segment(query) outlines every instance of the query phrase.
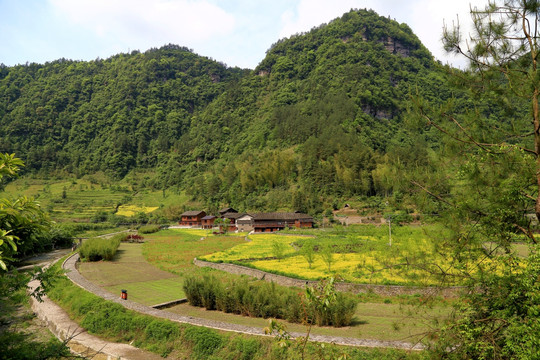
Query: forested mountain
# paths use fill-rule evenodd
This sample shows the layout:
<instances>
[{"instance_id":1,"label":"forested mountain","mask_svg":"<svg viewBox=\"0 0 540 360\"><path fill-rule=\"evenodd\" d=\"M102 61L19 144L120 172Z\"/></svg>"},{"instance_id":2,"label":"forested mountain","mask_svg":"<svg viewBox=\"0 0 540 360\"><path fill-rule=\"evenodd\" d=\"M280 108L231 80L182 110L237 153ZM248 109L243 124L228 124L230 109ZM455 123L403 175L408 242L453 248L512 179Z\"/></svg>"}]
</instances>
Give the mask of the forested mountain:
<instances>
[{"instance_id":1,"label":"forested mountain","mask_svg":"<svg viewBox=\"0 0 540 360\"><path fill-rule=\"evenodd\" d=\"M280 40L269 49L266 56L254 71L231 68L176 45L86 62L60 60L42 65L0 66L0 152L15 153L27 162L27 171L42 172L62 171L80 176L100 171L120 179L133 169L150 169L156 174L143 185L156 188L179 186L197 199L213 205L228 203L240 209L266 209L293 208L298 210L316 212L322 210L322 201L364 195L387 194L399 188L399 175L392 164L423 163L435 142L424 131L411 135L403 130L412 93L436 102L451 95L444 73L408 26L378 15L370 10L356 10L308 32Z\"/></svg>"}]
</instances>

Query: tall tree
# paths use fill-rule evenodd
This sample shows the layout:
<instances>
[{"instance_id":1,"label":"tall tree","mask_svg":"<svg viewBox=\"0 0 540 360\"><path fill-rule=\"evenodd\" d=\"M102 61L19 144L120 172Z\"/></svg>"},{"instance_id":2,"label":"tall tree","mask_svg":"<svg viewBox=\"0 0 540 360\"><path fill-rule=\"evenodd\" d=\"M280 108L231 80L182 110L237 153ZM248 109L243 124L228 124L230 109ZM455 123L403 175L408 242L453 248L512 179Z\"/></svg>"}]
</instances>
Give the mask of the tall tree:
<instances>
[{"instance_id":1,"label":"tall tree","mask_svg":"<svg viewBox=\"0 0 540 360\"><path fill-rule=\"evenodd\" d=\"M446 135L442 147L444 165L437 169L447 175L444 184L429 182L429 176L425 177L425 184L414 182L439 203L438 212L454 231L452 236L439 243L440 251L451 254L455 265L452 271L445 270L445 276L459 276L469 284L456 311L438 336L439 342L435 350L437 358L474 359L538 358L540 351L540 320L539 316L540 260L532 222L528 214L533 213L540 219L540 116L539 112L540 80L537 66L540 5L539 1L506 0L489 2L483 9L472 8L473 32L465 42L459 25L443 28L443 42L447 51L465 56L470 61L467 71L451 70L450 79L460 89L455 91L456 97L442 106L435 106L422 99L417 99L416 108L420 118ZM514 244L515 240L526 240L530 245L528 257L522 258L515 252Z\"/></svg>"},{"instance_id":2,"label":"tall tree","mask_svg":"<svg viewBox=\"0 0 540 360\"><path fill-rule=\"evenodd\" d=\"M495 155L516 150L533 157L536 162L535 180L536 186L536 196L523 189L522 195L535 202L534 212L540 221L540 112L539 108L540 84L540 74L538 70L540 10L540 2L527 0L490 1L484 9L472 8L473 32L468 40L464 40L459 24L450 28L445 26L443 32L443 42L446 50L466 57L470 64L470 77L461 76L459 80L468 80L467 84L477 93L491 97L491 101L498 101L513 118L505 123L492 123L487 110L477 112L478 117L474 121L481 119L483 128L491 133L487 136L477 134L452 114L440 114L455 128L451 135L457 140L465 144L473 145L482 152ZM517 111L514 104L523 105L520 100L525 101L531 109L527 115ZM535 242L534 235L526 229L519 227L524 232ZM442 129L436 122L429 119L430 123Z\"/></svg>"}]
</instances>

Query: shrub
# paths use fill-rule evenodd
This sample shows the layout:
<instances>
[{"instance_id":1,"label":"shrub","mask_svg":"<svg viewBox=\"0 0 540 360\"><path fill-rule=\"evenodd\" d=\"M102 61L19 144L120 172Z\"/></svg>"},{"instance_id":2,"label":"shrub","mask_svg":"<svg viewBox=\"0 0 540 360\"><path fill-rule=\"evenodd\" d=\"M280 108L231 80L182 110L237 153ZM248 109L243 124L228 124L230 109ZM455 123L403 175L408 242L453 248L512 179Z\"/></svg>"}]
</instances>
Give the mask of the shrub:
<instances>
[{"instance_id":1,"label":"shrub","mask_svg":"<svg viewBox=\"0 0 540 360\"><path fill-rule=\"evenodd\" d=\"M193 355L192 353L194 359L206 359L214 353L218 349L222 346L223 342L223 338L213 330L203 327L187 327L184 333L184 338L193 344Z\"/></svg>"},{"instance_id":2,"label":"shrub","mask_svg":"<svg viewBox=\"0 0 540 360\"><path fill-rule=\"evenodd\" d=\"M81 258L87 261L112 260L115 255L120 244L121 238L124 234L118 234L121 236L116 236L110 239L104 238L93 238L85 240L80 248L79 253Z\"/></svg>"},{"instance_id":3,"label":"shrub","mask_svg":"<svg viewBox=\"0 0 540 360\"><path fill-rule=\"evenodd\" d=\"M148 234L157 232L160 230L160 226L158 225L144 225L146 226L142 226L138 229L138 233L143 234Z\"/></svg>"},{"instance_id":4,"label":"shrub","mask_svg":"<svg viewBox=\"0 0 540 360\"><path fill-rule=\"evenodd\" d=\"M145 337L149 340L168 340L176 338L179 334L179 330L178 325L170 321L158 320L154 320L146 327L145 332Z\"/></svg>"},{"instance_id":5,"label":"shrub","mask_svg":"<svg viewBox=\"0 0 540 360\"><path fill-rule=\"evenodd\" d=\"M303 293L297 290L262 281L250 281L246 279L231 281L225 283L210 275L204 275L203 277L189 276L185 279L183 288L189 303L193 306L204 307L208 310L217 310L254 317L286 319L291 322L301 323L305 320L306 312L309 319L318 325L323 326L330 325L338 327L350 325L358 302L357 298L343 293L338 293L334 302L322 313L313 306L308 306Z\"/></svg>"},{"instance_id":6,"label":"shrub","mask_svg":"<svg viewBox=\"0 0 540 360\"><path fill-rule=\"evenodd\" d=\"M54 225L49 232L49 236L51 237L51 241L55 246L64 247L70 247L73 242L73 233L72 229L68 226Z\"/></svg>"},{"instance_id":7,"label":"shrub","mask_svg":"<svg viewBox=\"0 0 540 360\"><path fill-rule=\"evenodd\" d=\"M247 338L237 337L232 342L231 346L237 353L235 358L239 360L249 360L253 359L259 350L261 344L255 339L251 338Z\"/></svg>"},{"instance_id":8,"label":"shrub","mask_svg":"<svg viewBox=\"0 0 540 360\"><path fill-rule=\"evenodd\" d=\"M91 217L90 221L93 223L101 223L107 221L108 215L108 213L104 211L98 211Z\"/></svg>"}]
</instances>

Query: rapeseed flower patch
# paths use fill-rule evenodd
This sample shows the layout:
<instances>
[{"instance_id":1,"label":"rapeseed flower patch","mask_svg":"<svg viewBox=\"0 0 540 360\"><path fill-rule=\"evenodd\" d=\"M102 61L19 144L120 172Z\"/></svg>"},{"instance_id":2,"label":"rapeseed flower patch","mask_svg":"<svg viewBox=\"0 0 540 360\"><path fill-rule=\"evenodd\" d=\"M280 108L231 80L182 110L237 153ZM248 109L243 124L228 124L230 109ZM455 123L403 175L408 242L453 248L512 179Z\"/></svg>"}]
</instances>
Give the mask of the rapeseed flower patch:
<instances>
[{"instance_id":1,"label":"rapeseed flower patch","mask_svg":"<svg viewBox=\"0 0 540 360\"><path fill-rule=\"evenodd\" d=\"M293 235L289 236L274 234L249 235L249 241L224 251L206 255L204 259L216 262L239 262L261 270L309 280L316 280L338 275L345 281L357 283L395 285L413 285L417 286L440 285L444 277L445 285L460 285L460 269L456 269L453 256L442 251L436 237L426 235L426 229L418 227L405 227L397 228L390 247L386 228L364 226L343 230L339 233L321 232L317 236L311 237ZM277 240L286 244L284 255L281 259L276 259L272 247ZM312 266L302 254L302 247L309 242L314 251ZM333 254L333 261L329 272L328 264L323 261L322 253L328 248ZM497 271L493 263L487 260L482 266ZM468 271L479 264L470 264ZM428 227L427 231L434 230Z\"/></svg>"},{"instance_id":2,"label":"rapeseed flower patch","mask_svg":"<svg viewBox=\"0 0 540 360\"><path fill-rule=\"evenodd\" d=\"M213 261L219 261L228 262L246 260L252 260L270 258L274 256L273 247L273 242L280 242L286 245L285 247L284 256L287 256L296 252L297 250L292 244L296 241L306 238L301 236L292 236L272 234L257 234L248 236L248 242L238 245L225 251L205 256L202 260Z\"/></svg>"},{"instance_id":3,"label":"rapeseed flower patch","mask_svg":"<svg viewBox=\"0 0 540 360\"><path fill-rule=\"evenodd\" d=\"M117 215L126 216L133 216L140 212L149 213L154 211L158 209L158 207L151 207L132 205L121 205L118 209L117 214L116 212Z\"/></svg>"}]
</instances>

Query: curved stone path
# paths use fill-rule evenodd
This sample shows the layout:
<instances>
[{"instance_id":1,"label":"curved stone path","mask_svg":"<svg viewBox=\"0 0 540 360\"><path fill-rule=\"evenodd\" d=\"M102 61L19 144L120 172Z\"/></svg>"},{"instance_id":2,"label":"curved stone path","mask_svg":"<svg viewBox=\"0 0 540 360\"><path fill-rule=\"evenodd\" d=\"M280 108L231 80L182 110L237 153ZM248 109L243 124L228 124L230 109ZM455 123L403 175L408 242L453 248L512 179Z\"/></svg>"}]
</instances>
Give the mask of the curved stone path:
<instances>
[{"instance_id":1,"label":"curved stone path","mask_svg":"<svg viewBox=\"0 0 540 360\"><path fill-rule=\"evenodd\" d=\"M143 350L127 344L109 342L92 335L82 328L75 322L69 318L68 314L59 306L53 301L44 295L41 302L30 296L32 310L37 316L60 341L65 341L71 352L85 358L97 360L123 359L140 360L158 360L163 358L156 354ZM36 287L40 285L39 280L32 280L28 285L29 292L34 291ZM50 258L47 258L48 262L39 264L39 266L46 267L52 263Z\"/></svg>"},{"instance_id":2,"label":"curved stone path","mask_svg":"<svg viewBox=\"0 0 540 360\"><path fill-rule=\"evenodd\" d=\"M180 315L157 309L128 300L123 300L118 296L110 293L89 281L81 275L76 267L76 264L79 258L79 254L75 254L66 259L62 266L66 270L66 274L72 282L84 289L93 293L107 300L120 304L129 309L145 314L161 318L168 319L172 321L221 330L247 334L251 335L266 336L262 328L241 325L212 320ZM384 341L343 337L338 337L319 335L310 335L311 341L350 346L375 347L404 349L411 350L423 350L423 345L399 341ZM290 333L294 337L305 336L305 333Z\"/></svg>"}]
</instances>

